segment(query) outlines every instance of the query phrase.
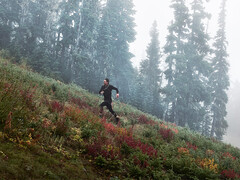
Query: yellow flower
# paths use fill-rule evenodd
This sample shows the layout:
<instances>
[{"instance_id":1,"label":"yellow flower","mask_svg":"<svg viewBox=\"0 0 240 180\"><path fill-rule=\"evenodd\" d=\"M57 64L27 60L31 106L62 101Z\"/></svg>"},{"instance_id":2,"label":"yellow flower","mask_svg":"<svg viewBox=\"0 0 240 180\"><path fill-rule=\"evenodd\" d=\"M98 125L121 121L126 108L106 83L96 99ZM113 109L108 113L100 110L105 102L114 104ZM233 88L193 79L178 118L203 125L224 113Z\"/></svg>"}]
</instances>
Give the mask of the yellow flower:
<instances>
[{"instance_id":1,"label":"yellow flower","mask_svg":"<svg viewBox=\"0 0 240 180\"><path fill-rule=\"evenodd\" d=\"M113 147L110 143L107 147L107 150L108 152L112 150L113 148Z\"/></svg>"},{"instance_id":2,"label":"yellow flower","mask_svg":"<svg viewBox=\"0 0 240 180\"><path fill-rule=\"evenodd\" d=\"M216 164L214 164L214 159L210 159L204 158L206 159L201 160L199 164L200 164L200 166L204 168L209 169L216 173L218 172L218 165Z\"/></svg>"}]
</instances>

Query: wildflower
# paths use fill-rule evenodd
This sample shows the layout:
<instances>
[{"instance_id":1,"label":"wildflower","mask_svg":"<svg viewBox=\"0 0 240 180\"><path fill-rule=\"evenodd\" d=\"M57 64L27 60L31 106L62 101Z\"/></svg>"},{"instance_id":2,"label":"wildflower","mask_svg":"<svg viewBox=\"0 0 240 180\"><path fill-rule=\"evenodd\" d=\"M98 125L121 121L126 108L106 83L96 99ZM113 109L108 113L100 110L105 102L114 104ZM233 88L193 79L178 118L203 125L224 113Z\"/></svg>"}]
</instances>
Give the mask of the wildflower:
<instances>
[{"instance_id":1,"label":"wildflower","mask_svg":"<svg viewBox=\"0 0 240 180\"><path fill-rule=\"evenodd\" d=\"M218 169L218 165L216 164L214 164L214 159L210 159L204 158L206 159L201 160L199 163L202 168L210 169L211 170L216 173L217 173Z\"/></svg>"}]
</instances>

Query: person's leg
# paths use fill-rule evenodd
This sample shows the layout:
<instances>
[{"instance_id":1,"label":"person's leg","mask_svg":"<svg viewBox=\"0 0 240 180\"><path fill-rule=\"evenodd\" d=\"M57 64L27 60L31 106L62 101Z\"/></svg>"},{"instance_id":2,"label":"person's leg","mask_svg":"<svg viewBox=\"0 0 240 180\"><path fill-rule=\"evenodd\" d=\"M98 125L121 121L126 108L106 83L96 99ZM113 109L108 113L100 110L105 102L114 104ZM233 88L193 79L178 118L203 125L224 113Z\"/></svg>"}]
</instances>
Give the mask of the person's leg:
<instances>
[{"instance_id":1,"label":"person's leg","mask_svg":"<svg viewBox=\"0 0 240 180\"><path fill-rule=\"evenodd\" d=\"M117 114L116 116L116 113L113 111L111 103L107 103L106 105L108 109L111 113L112 114L113 114L116 119Z\"/></svg>"},{"instance_id":2,"label":"person's leg","mask_svg":"<svg viewBox=\"0 0 240 180\"><path fill-rule=\"evenodd\" d=\"M99 105L100 107L99 115L102 116L103 114L103 107L106 106L106 102L103 102Z\"/></svg>"},{"instance_id":3,"label":"person's leg","mask_svg":"<svg viewBox=\"0 0 240 180\"><path fill-rule=\"evenodd\" d=\"M117 125L119 122L119 118L115 112L113 111L111 103L109 103L108 102L107 107L112 114L114 115L116 123Z\"/></svg>"}]
</instances>

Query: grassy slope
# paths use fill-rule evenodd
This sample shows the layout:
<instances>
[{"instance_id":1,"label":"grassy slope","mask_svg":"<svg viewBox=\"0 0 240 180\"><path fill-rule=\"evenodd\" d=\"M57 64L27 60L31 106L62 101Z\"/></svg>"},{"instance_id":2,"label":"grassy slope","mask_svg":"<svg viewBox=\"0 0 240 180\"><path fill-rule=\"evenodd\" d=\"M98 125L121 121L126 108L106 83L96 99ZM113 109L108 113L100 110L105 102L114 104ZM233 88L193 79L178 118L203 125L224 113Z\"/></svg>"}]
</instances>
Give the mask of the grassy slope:
<instances>
[{"instance_id":1,"label":"grassy slope","mask_svg":"<svg viewBox=\"0 0 240 180\"><path fill-rule=\"evenodd\" d=\"M86 91L74 85L67 85L49 78L44 77L30 71L25 67L20 67L12 64L7 60L0 57L0 174L2 179L108 179L142 178L147 179L216 179L239 178L240 170L240 153L238 149L214 140L205 138L184 128L177 127L173 124L164 123L152 116L143 113L131 106L115 101L114 108L121 116L121 125L117 126L96 116L101 98ZM106 117L110 120L110 114L106 112Z\"/></svg>"}]
</instances>

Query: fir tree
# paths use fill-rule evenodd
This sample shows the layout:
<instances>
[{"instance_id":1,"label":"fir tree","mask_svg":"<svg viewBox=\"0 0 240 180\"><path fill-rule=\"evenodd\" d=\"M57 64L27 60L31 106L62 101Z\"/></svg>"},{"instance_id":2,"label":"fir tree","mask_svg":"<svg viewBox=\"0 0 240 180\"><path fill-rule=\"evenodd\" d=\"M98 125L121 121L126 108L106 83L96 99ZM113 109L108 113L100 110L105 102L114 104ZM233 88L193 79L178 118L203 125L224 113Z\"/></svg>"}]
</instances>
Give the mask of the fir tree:
<instances>
[{"instance_id":1,"label":"fir tree","mask_svg":"<svg viewBox=\"0 0 240 180\"><path fill-rule=\"evenodd\" d=\"M0 3L0 49L5 49L9 47L11 43L11 33L13 30L13 24L15 23L19 23L18 19L18 15L20 11L20 7L18 3L15 2L15 0L1 0Z\"/></svg>"},{"instance_id":2,"label":"fir tree","mask_svg":"<svg viewBox=\"0 0 240 180\"><path fill-rule=\"evenodd\" d=\"M167 37L167 42L164 48L164 51L167 56L165 62L168 65L164 72L165 78L167 80L167 84L161 91L165 96L164 100L165 104L165 110L164 119L171 122L178 123L178 119L176 119L181 117L180 110L183 106L178 103L177 105L177 99L179 103L181 96L181 88L182 83L185 82L184 78L182 82L181 76L184 71L186 61L185 50L187 40L189 33L189 24L190 20L189 16L189 11L186 5L184 0L173 0L171 6L174 10L174 19L171 24L168 28L169 30L169 34Z\"/></svg>"},{"instance_id":3,"label":"fir tree","mask_svg":"<svg viewBox=\"0 0 240 180\"><path fill-rule=\"evenodd\" d=\"M181 97L177 103L183 108L180 111L182 116L179 116L179 125L183 126L187 125L193 130L201 131L201 122L203 119L200 112L202 111L204 106L205 106L209 103L210 95L208 91L208 83L207 78L211 69L208 61L207 56L212 52L208 44L209 37L205 30L206 28L204 20L209 18L209 15L205 11L202 0L194 0L191 5L192 11L191 20L189 28L190 32L189 35L188 42L185 48L185 63L179 68L185 68L181 74L179 84L181 88L180 93Z\"/></svg>"},{"instance_id":4,"label":"fir tree","mask_svg":"<svg viewBox=\"0 0 240 180\"><path fill-rule=\"evenodd\" d=\"M96 56L96 68L95 66L96 82L97 86L100 87L104 78L108 77L112 77L113 73L112 71L113 65L111 50L112 47L111 44L113 41L111 33L111 27L110 22L111 10L107 7L106 6L103 10L103 14L101 19L99 28L98 29L98 33L96 51L97 55Z\"/></svg>"},{"instance_id":5,"label":"fir tree","mask_svg":"<svg viewBox=\"0 0 240 180\"><path fill-rule=\"evenodd\" d=\"M226 27L225 23L226 13L226 0L222 0L221 6L221 10L219 16L218 22L219 28L215 37L214 50L214 57L211 63L212 67L213 67L213 71L210 77L210 81L212 89L212 102L213 100L212 107L212 123L211 136L221 140L226 131L226 129L228 126L225 118L226 118L227 113L226 109L226 105L228 101L227 92L230 83L229 82L228 71L229 65L227 61L228 54L227 53L227 45L225 29Z\"/></svg>"},{"instance_id":6,"label":"fir tree","mask_svg":"<svg viewBox=\"0 0 240 180\"><path fill-rule=\"evenodd\" d=\"M57 35L58 33L56 51L59 68L60 72L61 72L63 81L64 81L68 83L72 81L72 57L71 57L75 43L76 36L75 25L76 21L76 17L78 14L80 10L80 4L81 0L63 0L60 4L59 9L60 7L60 11L59 16L60 16L58 24L59 25Z\"/></svg>"},{"instance_id":7,"label":"fir tree","mask_svg":"<svg viewBox=\"0 0 240 180\"><path fill-rule=\"evenodd\" d=\"M144 85L145 89L143 93L144 93L146 98L145 100L145 104L148 112L158 116L162 118L163 112L160 101L160 97L159 90L161 82L160 75L161 75L161 71L159 67L160 63L160 59L159 34L157 29L157 25L156 21L155 21L152 28L150 33L151 41L148 46L147 49L147 59L142 62L141 65L141 72L143 76L144 80Z\"/></svg>"},{"instance_id":8,"label":"fir tree","mask_svg":"<svg viewBox=\"0 0 240 180\"><path fill-rule=\"evenodd\" d=\"M127 100L130 95L130 86L131 82L130 80L134 73L134 69L133 68L130 60L133 56L129 51L129 44L135 40L135 35L136 33L134 29L135 25L133 16L135 12L133 9L133 4L132 0L121 0L123 1L115 0L108 0L106 6L108 10L108 18L110 27L110 35L111 39L110 46L111 47L110 51L112 64L113 66L111 70L112 71L111 78L113 83L118 87L121 93L121 98Z\"/></svg>"},{"instance_id":9,"label":"fir tree","mask_svg":"<svg viewBox=\"0 0 240 180\"><path fill-rule=\"evenodd\" d=\"M76 15L75 21L76 21L75 31L77 32L76 43L75 47L76 51L74 52L76 64L74 62L73 69L76 79L74 79L75 82L83 87L93 92L96 88L96 75L95 73L97 65L96 63L97 51L97 39L99 23L100 15L101 11L100 2L99 0L83 0L80 9L80 13Z\"/></svg>"}]
</instances>

